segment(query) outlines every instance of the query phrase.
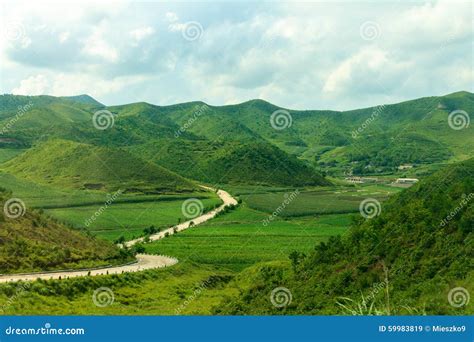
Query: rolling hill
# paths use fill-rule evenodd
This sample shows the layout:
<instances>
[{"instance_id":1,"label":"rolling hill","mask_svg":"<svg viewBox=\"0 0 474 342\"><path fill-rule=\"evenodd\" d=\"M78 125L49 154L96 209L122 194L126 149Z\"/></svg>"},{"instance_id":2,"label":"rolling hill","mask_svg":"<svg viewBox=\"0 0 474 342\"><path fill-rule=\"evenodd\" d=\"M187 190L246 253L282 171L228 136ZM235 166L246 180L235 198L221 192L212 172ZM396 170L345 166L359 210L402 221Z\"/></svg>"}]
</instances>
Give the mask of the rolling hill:
<instances>
[{"instance_id":1,"label":"rolling hill","mask_svg":"<svg viewBox=\"0 0 474 342\"><path fill-rule=\"evenodd\" d=\"M421 175L432 172L444 164L465 160L473 156L474 144L473 125L466 125L461 129L453 129L448 123L449 114L456 110L463 110L468 116L474 114L474 94L467 92L459 92L448 95L428 97L404 102L348 111L312 110L291 110L282 108L261 100L252 100L237 105L211 106L199 101L167 106L158 106L146 103L138 103L100 108L100 103L85 95L75 97L57 98L49 96L30 97L7 95L0 96L0 126L6 127L0 139L0 148L26 148L47 138L65 139L105 147L122 147L132 153L170 169L185 177L214 182L223 178L230 170L224 165L231 161L247 164L260 156L284 163L282 177L289 170L301 169L302 173L294 178L297 184L304 184L299 179L307 177L309 169L313 174L307 183L318 183L319 170L331 175L341 175L349 169L356 174L380 174L394 172L400 164L415 164L416 168L410 171L411 175ZM114 124L106 130L96 130L92 123L93 112L103 108L114 114ZM291 117L291 125L284 129L278 130L273 128L270 121L274 111L283 111ZM267 181L270 169L263 170L262 166L273 167L274 163L270 162L255 169L256 182ZM243 175L242 183L255 178L242 171L239 176L232 177L235 170L230 173L230 182L239 181ZM277 177L275 183L288 184L291 180ZM18 117L18 107L30 104L25 111ZM255 148L251 154L247 147L253 144ZM179 145L186 146L186 151L179 151ZM217 168L208 167L212 163L217 163ZM240 153L247 149L248 153Z\"/></svg>"},{"instance_id":2,"label":"rolling hill","mask_svg":"<svg viewBox=\"0 0 474 342\"><path fill-rule=\"evenodd\" d=\"M116 190L120 189L125 192L138 192L153 193L183 191L190 191L197 188L192 182L162 167L142 160L121 149L108 147L96 146L64 140L57 139L43 142L3 164L3 170L16 176L22 178L42 184L48 184L60 187L97 190Z\"/></svg>"},{"instance_id":3,"label":"rolling hill","mask_svg":"<svg viewBox=\"0 0 474 342\"><path fill-rule=\"evenodd\" d=\"M187 177L210 183L232 183L298 186L309 185L327 185L331 184L313 169L302 162L263 140L253 143L225 142L227 141L212 142L206 140L174 139L154 141L143 145L131 146L130 151L134 154L168 168Z\"/></svg>"},{"instance_id":4,"label":"rolling hill","mask_svg":"<svg viewBox=\"0 0 474 342\"><path fill-rule=\"evenodd\" d=\"M17 202L7 205L8 211L20 217L11 217L6 215L3 210L0 214L0 273L14 273L60 269L93 267L121 263L132 260L132 256L108 242L87 236L56 221L39 212L23 206ZM5 202L11 199L11 194L1 189L0 194L0 202L3 209ZM24 215L19 215L21 211Z\"/></svg>"},{"instance_id":5,"label":"rolling hill","mask_svg":"<svg viewBox=\"0 0 474 342\"><path fill-rule=\"evenodd\" d=\"M326 243L320 243L310 255L291 254L292 263L271 263L258 265L246 270L236 281L240 289L240 295L227 299L225 305L216 309L219 314L447 314L460 315L473 313L473 305L458 307L449 304L448 296L451 289L461 287L472 293L474 276L472 265L472 258L474 254L474 158L461 163L454 164L385 202L379 216L367 220L359 219L346 236L333 237ZM270 292L280 286L286 287L294 299L284 308L275 307L269 300Z\"/></svg>"}]
</instances>

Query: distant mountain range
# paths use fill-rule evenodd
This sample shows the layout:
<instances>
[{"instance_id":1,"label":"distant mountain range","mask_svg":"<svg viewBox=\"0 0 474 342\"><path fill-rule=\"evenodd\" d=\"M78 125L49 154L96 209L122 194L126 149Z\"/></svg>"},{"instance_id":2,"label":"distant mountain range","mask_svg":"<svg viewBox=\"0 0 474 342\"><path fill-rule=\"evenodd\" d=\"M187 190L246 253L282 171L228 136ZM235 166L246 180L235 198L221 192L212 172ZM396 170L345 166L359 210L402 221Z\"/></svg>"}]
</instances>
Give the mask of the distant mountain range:
<instances>
[{"instance_id":1,"label":"distant mountain range","mask_svg":"<svg viewBox=\"0 0 474 342\"><path fill-rule=\"evenodd\" d=\"M444 96L423 98L405 102L349 111L310 110L298 111L281 108L261 100L254 100L235 105L223 106L210 106L198 101L168 106L159 106L143 103L107 107L87 95L65 97L0 95L0 148L23 149L35 146L35 153L49 154L48 150L54 146L58 154L60 142L65 140L86 145L107 155L107 149L113 149L111 156L130 158L132 154L143 163L154 163L186 178L208 182L283 185L324 185L329 183L322 177L321 172L341 175L348 172L358 174L391 172L402 164L415 164L421 167L412 172L431 172L443 164L470 158L474 149L474 137L472 125L452 128L448 122L449 113L463 110L469 120L474 110L474 93L458 92ZM112 123L102 131L93 125L93 114L101 110L109 111ZM8 168L12 171L21 171L14 164L35 163L40 161L32 156L12 162ZM43 144L48 139L61 139L52 144ZM72 143L65 143L66 148L70 148Z\"/></svg>"}]
</instances>

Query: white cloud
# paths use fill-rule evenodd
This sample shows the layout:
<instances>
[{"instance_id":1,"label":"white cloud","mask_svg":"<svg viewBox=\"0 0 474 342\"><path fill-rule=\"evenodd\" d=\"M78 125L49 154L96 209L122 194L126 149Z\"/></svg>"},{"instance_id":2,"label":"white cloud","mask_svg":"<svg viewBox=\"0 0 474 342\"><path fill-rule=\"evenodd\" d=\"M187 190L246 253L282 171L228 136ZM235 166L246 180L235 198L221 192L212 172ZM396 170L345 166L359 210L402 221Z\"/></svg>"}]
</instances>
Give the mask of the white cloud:
<instances>
[{"instance_id":1,"label":"white cloud","mask_svg":"<svg viewBox=\"0 0 474 342\"><path fill-rule=\"evenodd\" d=\"M13 89L11 93L18 95L43 95L48 93L49 87L49 83L47 79L44 75L39 74L39 75L32 76L28 78L21 81L19 86Z\"/></svg>"},{"instance_id":2,"label":"white cloud","mask_svg":"<svg viewBox=\"0 0 474 342\"><path fill-rule=\"evenodd\" d=\"M103 25L97 27L91 35L85 39L83 48L82 52L89 56L102 58L106 62L111 62L113 63L117 61L119 56L119 53L115 47L111 45L109 40L105 36Z\"/></svg>"},{"instance_id":3,"label":"white cloud","mask_svg":"<svg viewBox=\"0 0 474 342\"><path fill-rule=\"evenodd\" d=\"M131 31L130 30L130 34L136 41L140 41L149 36L153 34L155 31L152 27L148 26L147 27L143 27L135 29Z\"/></svg>"},{"instance_id":4,"label":"white cloud","mask_svg":"<svg viewBox=\"0 0 474 342\"><path fill-rule=\"evenodd\" d=\"M105 103L122 103L143 100L160 104L196 100L204 100L214 104L237 102L259 97L286 107L346 109L430 95L438 95L460 90L474 90L471 13L473 4L443 1L426 3L408 2L386 3L303 3L297 2L249 4L217 3L211 8L190 4L154 2L131 2L107 3L91 1L84 3L46 5L19 1L12 5L6 5L5 17L21 21L25 29L22 40L0 42L2 92L20 91L25 93L38 91L53 94L72 95L79 92L101 97ZM184 40L181 32L186 22L199 22L205 30L200 39L193 41ZM369 41L360 36L360 25L368 21L377 23L380 33L375 39Z\"/></svg>"},{"instance_id":5,"label":"white cloud","mask_svg":"<svg viewBox=\"0 0 474 342\"><path fill-rule=\"evenodd\" d=\"M172 12L167 12L165 15L166 19L170 22L175 22L179 20L179 18L176 13Z\"/></svg>"}]
</instances>

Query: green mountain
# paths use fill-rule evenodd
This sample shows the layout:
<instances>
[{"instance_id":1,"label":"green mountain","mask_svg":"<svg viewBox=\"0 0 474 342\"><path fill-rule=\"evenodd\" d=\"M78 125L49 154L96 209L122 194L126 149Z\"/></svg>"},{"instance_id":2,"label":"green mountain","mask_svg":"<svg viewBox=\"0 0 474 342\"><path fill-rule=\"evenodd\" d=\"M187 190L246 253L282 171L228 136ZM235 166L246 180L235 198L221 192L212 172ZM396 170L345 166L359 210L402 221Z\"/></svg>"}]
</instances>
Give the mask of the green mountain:
<instances>
[{"instance_id":1,"label":"green mountain","mask_svg":"<svg viewBox=\"0 0 474 342\"><path fill-rule=\"evenodd\" d=\"M96 100L90 96L86 94L80 94L82 95L71 96L67 96L61 97L61 98L74 101L75 102L83 104L87 104L98 107L98 108L102 107L106 107L104 105Z\"/></svg>"},{"instance_id":2,"label":"green mountain","mask_svg":"<svg viewBox=\"0 0 474 342\"><path fill-rule=\"evenodd\" d=\"M424 181L383 203L380 216L365 220L359 218L348 234L342 237L333 237L326 243L321 243L307 256L296 253L290 255L291 263L272 263L259 265L245 271L236 282L240 288L240 295L229 299L224 306L217 309L217 313L232 314L450 314L460 315L473 313L473 306L456 307L449 304L450 290L461 286L471 294L474 290L474 275L472 264L474 253L474 158L464 162L455 164L434 174ZM292 297L291 303L285 308L274 307L269 299L272 290L282 286L287 288Z\"/></svg>"},{"instance_id":3,"label":"green mountain","mask_svg":"<svg viewBox=\"0 0 474 342\"><path fill-rule=\"evenodd\" d=\"M23 216L15 217L8 217L3 210L0 214L0 273L14 273L60 269L93 267L120 263L131 260L131 256L110 243L87 236L73 229L69 228L39 212L27 208L17 203L7 205L6 213L19 214L23 212ZM11 199L11 194L1 189L0 194L0 202L3 209L5 202Z\"/></svg>"},{"instance_id":4,"label":"green mountain","mask_svg":"<svg viewBox=\"0 0 474 342\"><path fill-rule=\"evenodd\" d=\"M437 96L349 111L310 110L300 111L285 109L261 100L254 100L235 105L223 106L210 106L198 101L168 106L158 106L146 103L137 103L101 108L99 103L86 95L62 98L39 96L34 97L6 95L0 96L0 148L24 148L49 138L65 139L106 147L121 147L142 158L153 161L186 177L215 182L224 178L231 182L240 181L268 182L268 176L276 164L272 162L261 164L267 169L255 168L256 178L242 171L238 177L224 163L242 160L243 166L261 157L285 163L282 176L292 170L301 169L295 179L297 184L311 172L307 184L320 183L318 169L332 175L341 175L350 168L355 174L385 173L394 171L400 164L416 164L416 168L410 171L411 176L431 173L441 165L467 159L473 156L474 142L473 125L467 125L462 129L453 129L448 123L449 114L456 110L463 110L468 116L474 114L474 93L460 92L442 96ZM104 130L95 129L92 121L93 115L99 108L112 112L114 124ZM277 131L271 124L272 114L282 110L289 118L288 127ZM292 181L278 177L274 183L287 184ZM243 158L244 152L252 144L256 149ZM211 162L222 163L215 168L210 167ZM186 146L186 151L179 151L179 145ZM28 106L19 113L18 107Z\"/></svg>"},{"instance_id":5,"label":"green mountain","mask_svg":"<svg viewBox=\"0 0 474 342\"><path fill-rule=\"evenodd\" d=\"M313 169L302 162L263 140L252 143L224 142L226 141L212 143L208 140L175 139L167 140L163 139L142 145L132 146L129 150L134 154L168 168L187 177L210 183L233 183L301 186L306 185L329 185L330 183L323 178Z\"/></svg>"},{"instance_id":6,"label":"green mountain","mask_svg":"<svg viewBox=\"0 0 474 342\"><path fill-rule=\"evenodd\" d=\"M108 190L115 190L120 189L125 192L144 192L148 193L172 191L190 191L196 188L193 183L178 175L162 167L142 160L121 149L108 147L96 146L64 140L50 140L39 144L14 158L4 164L4 171L19 177L42 184L49 184L61 187L83 189Z\"/></svg>"}]
</instances>

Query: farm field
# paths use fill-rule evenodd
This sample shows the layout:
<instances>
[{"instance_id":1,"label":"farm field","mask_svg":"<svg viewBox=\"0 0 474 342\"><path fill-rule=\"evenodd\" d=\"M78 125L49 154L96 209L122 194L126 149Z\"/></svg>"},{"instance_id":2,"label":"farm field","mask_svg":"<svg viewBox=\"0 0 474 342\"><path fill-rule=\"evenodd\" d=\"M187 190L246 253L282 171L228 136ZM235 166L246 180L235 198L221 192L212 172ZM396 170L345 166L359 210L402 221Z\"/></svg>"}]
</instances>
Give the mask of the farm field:
<instances>
[{"instance_id":1,"label":"farm field","mask_svg":"<svg viewBox=\"0 0 474 342\"><path fill-rule=\"evenodd\" d=\"M152 225L156 227L167 227L177 223L178 219L185 219L182 212L181 207L185 200L191 198L198 198L202 203L205 211L222 203L214 192L194 192L174 193L158 195L128 194L120 194L111 203L87 228L85 222L93 216L115 194L101 191L63 189L45 185L40 185L14 176L4 172L0 172L0 181L2 186L12 191L13 195L22 200L27 208L43 209L46 214L79 229L86 228L99 237L112 241L123 235L127 240L143 235L143 229Z\"/></svg>"},{"instance_id":2,"label":"farm field","mask_svg":"<svg viewBox=\"0 0 474 342\"><path fill-rule=\"evenodd\" d=\"M168 227L177 223L178 219L187 220L184 216L181 208L184 201L189 198L199 198L206 211L222 202L212 193L208 193L210 197L205 197L201 194L190 194L179 196L170 196L171 198L164 196L160 198L143 198L144 202L132 202L139 201L140 197L131 198L129 202L113 203L105 210L87 227L84 222L92 217L103 204L49 209L44 211L51 216L71 224L75 227L80 228L87 228L96 235L112 241L123 235L128 240L143 235L143 229L153 225L157 228L163 228Z\"/></svg>"},{"instance_id":3,"label":"farm field","mask_svg":"<svg viewBox=\"0 0 474 342\"><path fill-rule=\"evenodd\" d=\"M316 245L332 236L342 234L347 230L350 224L350 214L327 215L316 217L293 218L288 220L278 219L265 226L261 223L267 215L249 208L244 205L228 214L211 221L207 224L186 230L168 238L151 243L145 245L147 253L156 254L172 255L176 257L182 262L190 261L195 263L212 265L238 271L256 263L274 260L287 260L291 251L308 252Z\"/></svg>"},{"instance_id":4,"label":"farm field","mask_svg":"<svg viewBox=\"0 0 474 342\"><path fill-rule=\"evenodd\" d=\"M381 202L385 201L391 194L401 191L397 188L384 185L374 185L351 186L332 188L334 189L324 189L312 190L314 189L301 190L285 208L281 215L285 217L343 213L357 212L361 201L367 198L374 198ZM294 190L264 192L258 191L253 192L244 192L240 196L248 205L251 208L265 212L270 213L280 206L283 202Z\"/></svg>"}]
</instances>

